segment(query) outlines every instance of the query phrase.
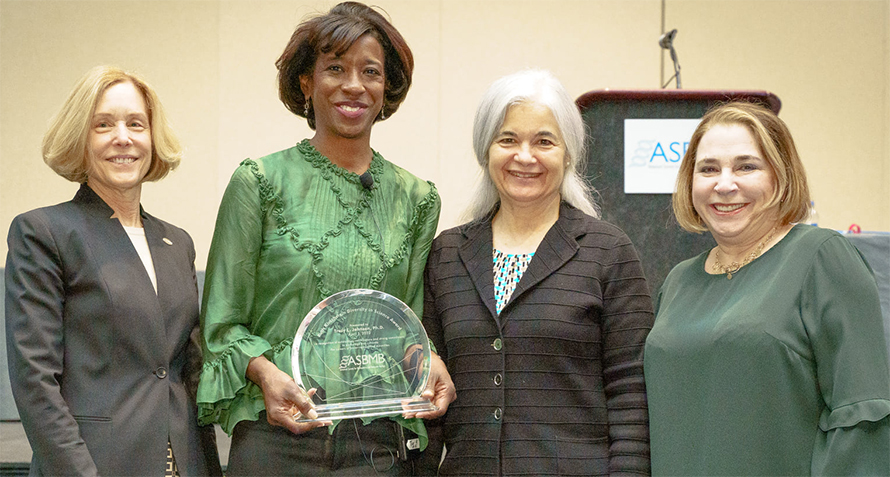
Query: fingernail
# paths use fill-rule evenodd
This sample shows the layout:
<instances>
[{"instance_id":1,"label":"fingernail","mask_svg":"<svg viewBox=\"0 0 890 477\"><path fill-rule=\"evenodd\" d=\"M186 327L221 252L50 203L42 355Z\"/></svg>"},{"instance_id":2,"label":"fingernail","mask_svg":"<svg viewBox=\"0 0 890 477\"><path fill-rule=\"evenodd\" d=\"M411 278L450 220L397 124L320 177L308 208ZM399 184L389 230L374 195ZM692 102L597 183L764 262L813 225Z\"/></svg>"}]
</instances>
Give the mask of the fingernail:
<instances>
[{"instance_id":1,"label":"fingernail","mask_svg":"<svg viewBox=\"0 0 890 477\"><path fill-rule=\"evenodd\" d=\"M311 419L317 419L318 417L318 416L317 412L313 409L312 409L305 415Z\"/></svg>"}]
</instances>

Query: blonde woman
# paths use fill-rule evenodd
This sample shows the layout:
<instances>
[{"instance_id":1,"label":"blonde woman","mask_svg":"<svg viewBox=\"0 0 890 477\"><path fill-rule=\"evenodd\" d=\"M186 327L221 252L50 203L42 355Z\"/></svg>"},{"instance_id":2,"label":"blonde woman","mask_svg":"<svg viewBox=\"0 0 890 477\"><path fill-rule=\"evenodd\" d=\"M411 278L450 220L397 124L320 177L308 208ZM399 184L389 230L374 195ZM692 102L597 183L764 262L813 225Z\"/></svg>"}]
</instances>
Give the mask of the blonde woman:
<instances>
[{"instance_id":1,"label":"blonde woman","mask_svg":"<svg viewBox=\"0 0 890 477\"><path fill-rule=\"evenodd\" d=\"M180 163L181 151L154 90L138 76L113 67L96 67L85 75L73 90L44 138L44 161L63 178L82 184L72 201L27 212L15 218L9 230L6 270L6 321L10 376L14 398L33 452L31 475L204 475L221 473L212 428L198 427L195 394L201 359L198 337L198 299L192 239L182 230L149 214L140 205L142 183L161 179Z\"/></svg>"}]
</instances>

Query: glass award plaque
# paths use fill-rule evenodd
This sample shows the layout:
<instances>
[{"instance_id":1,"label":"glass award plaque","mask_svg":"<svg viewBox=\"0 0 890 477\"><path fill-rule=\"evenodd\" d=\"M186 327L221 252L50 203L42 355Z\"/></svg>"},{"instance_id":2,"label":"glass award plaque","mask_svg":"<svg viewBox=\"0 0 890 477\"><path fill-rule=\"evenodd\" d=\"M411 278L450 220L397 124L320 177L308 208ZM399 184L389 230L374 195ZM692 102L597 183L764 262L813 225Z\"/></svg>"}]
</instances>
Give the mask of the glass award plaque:
<instances>
[{"instance_id":1,"label":"glass award plaque","mask_svg":"<svg viewBox=\"0 0 890 477\"><path fill-rule=\"evenodd\" d=\"M292 368L295 381L303 390L318 389L313 399L319 417L313 420L301 414L296 414L295 419L301 422L326 421L417 412L438 409L430 401L420 396L427 384L431 354L426 333L419 319L409 307L394 296L379 291L366 289L354 289L337 293L320 302L306 315L295 336L292 351Z\"/></svg>"}]
</instances>

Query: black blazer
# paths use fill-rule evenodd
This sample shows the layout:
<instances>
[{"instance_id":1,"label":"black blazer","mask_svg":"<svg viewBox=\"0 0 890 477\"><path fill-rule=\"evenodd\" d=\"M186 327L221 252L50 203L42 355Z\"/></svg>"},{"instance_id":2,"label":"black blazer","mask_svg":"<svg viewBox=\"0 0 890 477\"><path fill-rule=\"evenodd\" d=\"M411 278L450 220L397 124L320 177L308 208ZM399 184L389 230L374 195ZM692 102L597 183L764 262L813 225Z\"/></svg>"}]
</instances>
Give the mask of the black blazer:
<instances>
[{"instance_id":1,"label":"black blazer","mask_svg":"<svg viewBox=\"0 0 890 477\"><path fill-rule=\"evenodd\" d=\"M187 390L188 377L199 372L201 348L197 347L198 297L194 266L195 250L187 232L140 211L157 278L157 294L130 239L108 205L84 183L72 201L28 212L15 218L9 230L6 269L6 335L12 391L33 453L30 475L164 475L168 437L181 475L221 474L212 427L198 428L194 395Z\"/></svg>"},{"instance_id":2,"label":"black blazer","mask_svg":"<svg viewBox=\"0 0 890 477\"><path fill-rule=\"evenodd\" d=\"M496 312L493 279L492 229L490 219L472 222L444 232L433 242L425 275L424 325L447 366L456 386L457 396L443 419L447 453L438 475L568 475L649 474L648 414L643 375L643 346L654 319L649 291L636 251L627 236L618 228L562 203L558 220L548 231L500 316Z\"/></svg>"}]
</instances>

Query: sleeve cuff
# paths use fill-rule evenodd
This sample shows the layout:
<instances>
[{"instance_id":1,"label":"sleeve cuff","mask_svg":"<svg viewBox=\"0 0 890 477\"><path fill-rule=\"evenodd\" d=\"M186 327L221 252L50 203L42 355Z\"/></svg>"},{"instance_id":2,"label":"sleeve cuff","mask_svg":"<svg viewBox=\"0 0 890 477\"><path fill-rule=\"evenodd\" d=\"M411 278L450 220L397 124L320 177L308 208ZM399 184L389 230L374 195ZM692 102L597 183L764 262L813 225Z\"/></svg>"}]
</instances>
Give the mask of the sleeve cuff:
<instances>
[{"instance_id":1,"label":"sleeve cuff","mask_svg":"<svg viewBox=\"0 0 890 477\"><path fill-rule=\"evenodd\" d=\"M872 399L842 406L833 410L829 409L825 409L820 417L819 426L822 431L827 432L833 429L841 428L852 427L863 421L876 422L881 420L890 415L890 400L880 399Z\"/></svg>"}]
</instances>

